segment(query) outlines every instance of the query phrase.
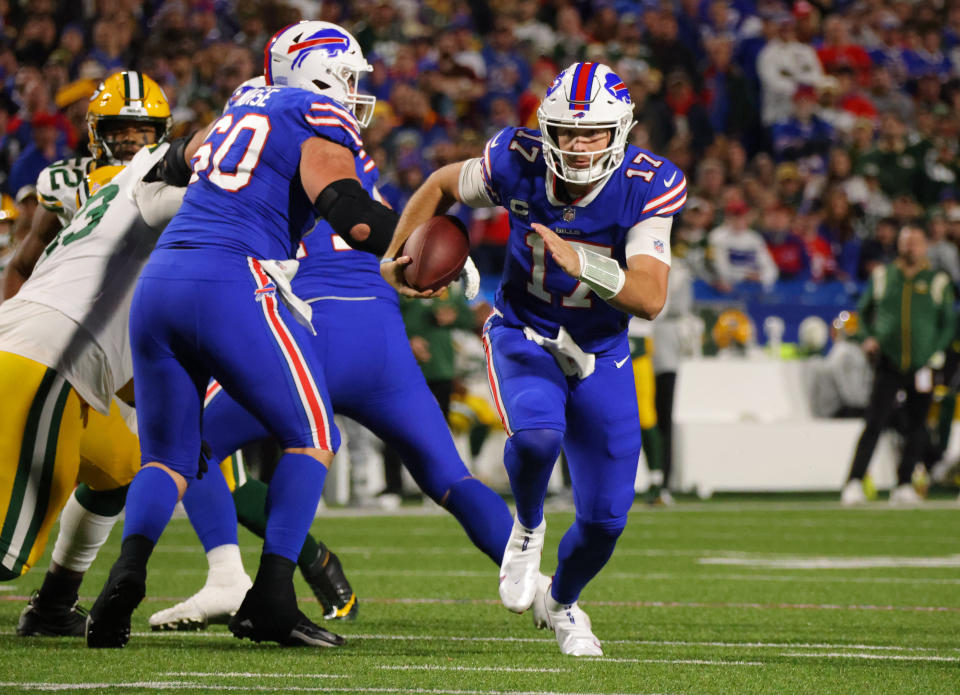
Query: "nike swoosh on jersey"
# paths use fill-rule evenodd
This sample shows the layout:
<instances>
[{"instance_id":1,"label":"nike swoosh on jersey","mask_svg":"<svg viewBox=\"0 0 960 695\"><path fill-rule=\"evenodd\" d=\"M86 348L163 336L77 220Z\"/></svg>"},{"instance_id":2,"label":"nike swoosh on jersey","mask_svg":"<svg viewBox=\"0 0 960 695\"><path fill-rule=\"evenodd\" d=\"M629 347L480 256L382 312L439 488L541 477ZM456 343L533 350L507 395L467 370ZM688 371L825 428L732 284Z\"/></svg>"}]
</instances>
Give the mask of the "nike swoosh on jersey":
<instances>
[{"instance_id":1,"label":"nike swoosh on jersey","mask_svg":"<svg viewBox=\"0 0 960 695\"><path fill-rule=\"evenodd\" d=\"M664 183L665 187L669 188L675 180L677 173L675 170L672 175L669 179L665 180L664 179Z\"/></svg>"},{"instance_id":2,"label":"nike swoosh on jersey","mask_svg":"<svg viewBox=\"0 0 960 695\"><path fill-rule=\"evenodd\" d=\"M618 369L622 367L629 359L629 355L621 360L617 361L615 361L615 365Z\"/></svg>"}]
</instances>

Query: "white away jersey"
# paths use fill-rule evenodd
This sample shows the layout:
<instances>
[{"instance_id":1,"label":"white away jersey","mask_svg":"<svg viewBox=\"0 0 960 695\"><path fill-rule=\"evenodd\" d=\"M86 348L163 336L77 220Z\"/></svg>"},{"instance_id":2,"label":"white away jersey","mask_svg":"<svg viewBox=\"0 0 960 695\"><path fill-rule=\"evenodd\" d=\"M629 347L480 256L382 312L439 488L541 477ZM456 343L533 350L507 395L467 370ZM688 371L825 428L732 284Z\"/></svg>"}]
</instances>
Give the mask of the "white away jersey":
<instances>
[{"instance_id":1,"label":"white away jersey","mask_svg":"<svg viewBox=\"0 0 960 695\"><path fill-rule=\"evenodd\" d=\"M93 195L47 248L30 277L17 294L17 299L53 308L83 328L73 337L78 341L93 339L105 354L110 374L104 376L102 384L73 385L81 394L92 391L100 393L100 402L90 404L107 412L113 390L121 387L133 377L128 332L130 304L137 279L167 220L159 220L153 228L145 222L133 197L136 186L164 186L160 183L141 184L140 180L162 157L168 146L162 145L152 150L143 148L125 169Z\"/></svg>"},{"instance_id":2,"label":"white away jersey","mask_svg":"<svg viewBox=\"0 0 960 695\"><path fill-rule=\"evenodd\" d=\"M85 176L98 165L93 157L79 157L75 156L60 160L43 169L38 177L36 186L40 203L47 209L58 215L62 226L68 225L77 210L77 191L81 186Z\"/></svg>"}]
</instances>

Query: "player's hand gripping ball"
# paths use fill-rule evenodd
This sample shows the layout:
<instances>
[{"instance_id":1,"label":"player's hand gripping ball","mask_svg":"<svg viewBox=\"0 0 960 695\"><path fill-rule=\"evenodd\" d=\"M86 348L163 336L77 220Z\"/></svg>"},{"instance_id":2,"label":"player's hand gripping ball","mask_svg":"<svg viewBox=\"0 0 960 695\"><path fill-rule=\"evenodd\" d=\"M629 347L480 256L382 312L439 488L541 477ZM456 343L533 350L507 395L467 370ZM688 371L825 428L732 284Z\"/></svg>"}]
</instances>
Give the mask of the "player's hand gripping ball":
<instances>
[{"instance_id":1,"label":"player's hand gripping ball","mask_svg":"<svg viewBox=\"0 0 960 695\"><path fill-rule=\"evenodd\" d=\"M400 254L410 256L412 260L404 269L404 279L409 286L421 292L443 288L459 276L468 256L469 250L469 241L466 229L462 222L451 214L432 217L415 229L405 243Z\"/></svg>"}]
</instances>

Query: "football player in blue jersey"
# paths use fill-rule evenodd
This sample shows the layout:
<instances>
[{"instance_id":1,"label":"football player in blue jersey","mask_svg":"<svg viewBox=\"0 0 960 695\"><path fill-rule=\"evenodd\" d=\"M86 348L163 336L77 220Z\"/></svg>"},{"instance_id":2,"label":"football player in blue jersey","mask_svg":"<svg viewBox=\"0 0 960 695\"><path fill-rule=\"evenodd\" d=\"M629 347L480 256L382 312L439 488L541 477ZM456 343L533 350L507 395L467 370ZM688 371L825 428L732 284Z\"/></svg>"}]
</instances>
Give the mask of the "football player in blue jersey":
<instances>
[{"instance_id":1,"label":"football player in blue jersey","mask_svg":"<svg viewBox=\"0 0 960 695\"><path fill-rule=\"evenodd\" d=\"M519 613L533 606L535 624L554 629L562 653L580 656L603 654L588 617L576 603L582 590L610 558L632 502L641 441L626 329L629 314L653 319L665 302L670 259L670 228L686 197L686 178L671 161L625 143L634 118L629 94L621 79L606 66L595 63L575 63L562 72L549 87L538 111L540 130L505 128L488 141L482 157L445 166L433 173L405 207L387 256L393 256L414 228L458 200L475 207L501 205L508 209L511 227L506 260L494 310L484 330L489 382L499 414L509 437L503 455L518 509L500 571L500 595L505 606ZM573 484L576 518L559 543L557 567L552 579L539 575L545 529L543 502L549 477L562 446L565 451ZM382 274L404 295L418 295L403 283L401 262L383 264Z\"/></svg>"},{"instance_id":2,"label":"football player in blue jersey","mask_svg":"<svg viewBox=\"0 0 960 695\"><path fill-rule=\"evenodd\" d=\"M88 616L86 636L88 647L122 647L129 637L131 615L145 594L146 563L179 498L202 468L201 427L204 394L213 377L279 441L284 451L269 486L267 528L259 572L229 626L235 636L290 645L337 646L344 640L312 623L297 607L292 575L320 497L329 464L339 443L321 363L311 346L310 307L289 289L298 262L290 260L304 235L322 216L341 237L360 250L382 254L392 236L397 214L371 198L357 177L361 124L368 120L372 98L356 94L359 74L370 69L353 37L335 25L307 21L285 28L271 38L265 56L265 87L237 91L190 158L193 173L180 211L164 232L141 275L132 304L130 330L142 465L129 490L121 553Z\"/></svg>"},{"instance_id":3,"label":"football player in blue jersey","mask_svg":"<svg viewBox=\"0 0 960 695\"><path fill-rule=\"evenodd\" d=\"M512 525L508 507L499 495L471 475L456 450L446 421L412 353L399 308L397 294L382 278L376 257L352 249L322 218L299 246L300 267L292 283L293 292L311 305L315 336L310 341L325 367L324 376L333 409L363 424L400 454L416 483L432 499L452 513L478 548L500 565ZM184 506L207 553L240 559L229 490L219 469L214 469L190 486L183 498ZM150 617L150 624L158 628L187 629L202 627L213 618L219 622L236 610L246 588L242 565L239 569L211 571L204 589L185 601ZM215 383L207 391L202 430L215 461L223 460L239 448L270 435L264 424ZM247 528L257 533L255 515L267 502L264 485L252 480L239 487L236 512ZM380 201L376 184L380 172L363 149L356 160L356 175L369 195ZM341 596L327 596L329 618L355 614L356 601L347 584ZM315 547L300 558L302 570L305 563L337 556L319 556ZM327 593L346 582L332 584Z\"/></svg>"}]
</instances>

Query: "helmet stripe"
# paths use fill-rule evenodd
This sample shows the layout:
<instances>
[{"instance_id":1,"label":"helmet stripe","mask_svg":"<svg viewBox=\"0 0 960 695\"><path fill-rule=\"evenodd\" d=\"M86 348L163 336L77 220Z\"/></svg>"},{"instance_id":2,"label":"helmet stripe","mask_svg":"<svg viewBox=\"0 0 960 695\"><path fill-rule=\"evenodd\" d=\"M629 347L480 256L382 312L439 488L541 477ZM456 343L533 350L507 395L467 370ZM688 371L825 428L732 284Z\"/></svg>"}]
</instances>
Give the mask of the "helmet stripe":
<instances>
[{"instance_id":1,"label":"helmet stripe","mask_svg":"<svg viewBox=\"0 0 960 695\"><path fill-rule=\"evenodd\" d=\"M273 81L271 65L271 50L279 35L292 25L287 25L289 26L280 29L269 39L264 48L264 62L263 71L266 85L272 85Z\"/></svg>"},{"instance_id":2,"label":"helmet stripe","mask_svg":"<svg viewBox=\"0 0 960 695\"><path fill-rule=\"evenodd\" d=\"M574 76L571 94L571 110L589 110L589 103L591 100L594 77L597 69L598 63L582 63L577 66Z\"/></svg>"},{"instance_id":3,"label":"helmet stripe","mask_svg":"<svg viewBox=\"0 0 960 695\"><path fill-rule=\"evenodd\" d=\"M312 39L291 45L287 50L288 55L289 54L302 49L320 45L337 44L348 45L347 39L343 37L328 37L326 38L322 38Z\"/></svg>"}]
</instances>

